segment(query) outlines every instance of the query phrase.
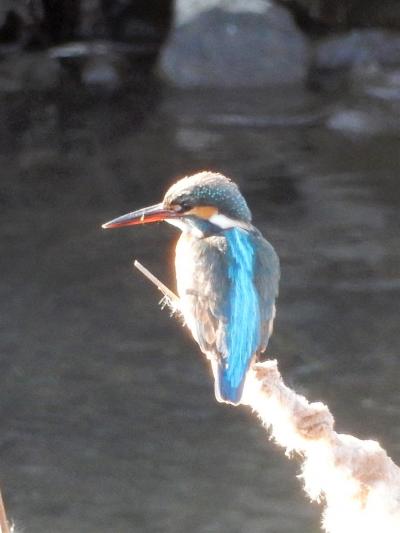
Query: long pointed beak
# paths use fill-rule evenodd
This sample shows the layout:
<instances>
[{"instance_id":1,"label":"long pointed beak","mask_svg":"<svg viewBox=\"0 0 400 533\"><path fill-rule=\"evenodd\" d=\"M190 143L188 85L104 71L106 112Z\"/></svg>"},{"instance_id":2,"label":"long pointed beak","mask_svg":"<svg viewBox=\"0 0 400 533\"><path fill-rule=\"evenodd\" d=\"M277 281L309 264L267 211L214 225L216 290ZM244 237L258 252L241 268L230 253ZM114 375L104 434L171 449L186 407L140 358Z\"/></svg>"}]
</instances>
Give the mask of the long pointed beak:
<instances>
[{"instance_id":1,"label":"long pointed beak","mask_svg":"<svg viewBox=\"0 0 400 533\"><path fill-rule=\"evenodd\" d=\"M103 224L102 228L106 229L122 227L134 225L143 224L162 221L168 218L175 218L180 215L172 210L165 209L162 203L160 203L155 205L138 210L121 216Z\"/></svg>"}]
</instances>

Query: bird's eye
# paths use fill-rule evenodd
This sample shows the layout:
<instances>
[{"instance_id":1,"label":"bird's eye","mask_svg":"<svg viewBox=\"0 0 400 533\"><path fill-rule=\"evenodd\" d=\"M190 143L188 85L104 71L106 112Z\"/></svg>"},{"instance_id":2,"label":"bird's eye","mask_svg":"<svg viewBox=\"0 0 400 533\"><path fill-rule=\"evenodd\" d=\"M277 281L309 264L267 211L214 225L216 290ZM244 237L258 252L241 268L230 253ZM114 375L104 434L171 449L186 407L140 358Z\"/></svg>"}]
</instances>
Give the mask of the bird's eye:
<instances>
[{"instance_id":1,"label":"bird's eye","mask_svg":"<svg viewBox=\"0 0 400 533\"><path fill-rule=\"evenodd\" d=\"M174 204L174 210L181 213L188 211L193 207L191 203L188 201L185 200L178 203L180 204Z\"/></svg>"}]
</instances>

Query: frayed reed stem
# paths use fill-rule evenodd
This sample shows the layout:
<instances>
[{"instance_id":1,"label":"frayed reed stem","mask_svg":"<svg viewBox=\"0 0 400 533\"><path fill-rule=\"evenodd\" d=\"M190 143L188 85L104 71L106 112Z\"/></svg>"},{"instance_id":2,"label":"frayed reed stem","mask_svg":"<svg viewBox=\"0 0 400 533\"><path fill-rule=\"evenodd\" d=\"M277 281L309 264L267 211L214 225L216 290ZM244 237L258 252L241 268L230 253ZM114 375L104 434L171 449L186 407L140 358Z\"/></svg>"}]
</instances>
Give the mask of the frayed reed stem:
<instances>
[{"instance_id":1,"label":"frayed reed stem","mask_svg":"<svg viewBox=\"0 0 400 533\"><path fill-rule=\"evenodd\" d=\"M4 503L1 492L0 490L0 533L11 533L11 531L7 517Z\"/></svg>"}]
</instances>

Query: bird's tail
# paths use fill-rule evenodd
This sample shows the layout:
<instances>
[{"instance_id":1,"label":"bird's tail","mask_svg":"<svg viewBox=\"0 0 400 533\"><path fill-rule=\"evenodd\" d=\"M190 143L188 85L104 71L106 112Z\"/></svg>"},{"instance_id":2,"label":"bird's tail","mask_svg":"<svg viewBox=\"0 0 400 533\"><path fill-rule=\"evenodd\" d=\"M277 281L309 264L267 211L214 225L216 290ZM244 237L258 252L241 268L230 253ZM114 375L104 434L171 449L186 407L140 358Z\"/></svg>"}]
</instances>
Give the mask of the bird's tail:
<instances>
[{"instance_id":1,"label":"bird's tail","mask_svg":"<svg viewBox=\"0 0 400 533\"><path fill-rule=\"evenodd\" d=\"M233 405L237 405L241 403L241 401L245 380L245 376L239 384L233 384L231 377L227 373L225 368L220 364L213 362L213 371L215 382L215 396L218 402L224 403L228 403Z\"/></svg>"}]
</instances>

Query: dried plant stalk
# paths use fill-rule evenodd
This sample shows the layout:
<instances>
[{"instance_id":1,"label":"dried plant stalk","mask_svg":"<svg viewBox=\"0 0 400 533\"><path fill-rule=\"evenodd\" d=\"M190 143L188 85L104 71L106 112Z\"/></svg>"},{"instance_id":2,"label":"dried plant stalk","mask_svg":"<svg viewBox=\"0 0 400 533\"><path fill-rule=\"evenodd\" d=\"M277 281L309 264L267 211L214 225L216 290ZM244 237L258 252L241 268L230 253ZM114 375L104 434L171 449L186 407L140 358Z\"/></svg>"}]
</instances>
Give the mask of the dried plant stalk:
<instances>
[{"instance_id":1,"label":"dried plant stalk","mask_svg":"<svg viewBox=\"0 0 400 533\"><path fill-rule=\"evenodd\" d=\"M179 306L179 297L146 268L139 261L135 260L133 264L147 279L155 285L160 292L164 295L165 303L174 311L178 310Z\"/></svg>"},{"instance_id":2,"label":"dried plant stalk","mask_svg":"<svg viewBox=\"0 0 400 533\"><path fill-rule=\"evenodd\" d=\"M4 502L2 497L1 490L0 492L0 533L11 533L11 531L7 518Z\"/></svg>"},{"instance_id":3,"label":"dried plant stalk","mask_svg":"<svg viewBox=\"0 0 400 533\"><path fill-rule=\"evenodd\" d=\"M334 429L334 418L327 406L319 402L310 403L305 397L294 392L285 385L280 374L275 359L255 364L247 375L242 403L251 407L271 434L275 442L286 450L286 455L299 454L303 460L301 477L304 483L305 490L309 497L322 503L323 507L322 527L326 533L400 533L400 469L390 458L378 442L370 440L361 440L350 435L338 434ZM135 266L162 291L165 296L173 301L175 308L179 309L179 298L139 263L135 261Z\"/></svg>"},{"instance_id":4,"label":"dried plant stalk","mask_svg":"<svg viewBox=\"0 0 400 533\"><path fill-rule=\"evenodd\" d=\"M249 373L246 381L244 402L254 410L271 433L276 443L285 448L288 456L296 452L303 458L301 478L304 482L304 488L311 499L322 502L324 508L322 526L327 533L400 533L400 469L390 458L378 442L370 440L361 440L350 435L338 434L334 429L334 418L327 406L319 402L309 403L305 397L297 394L285 385L280 374L275 359L256 364Z\"/></svg>"}]
</instances>

